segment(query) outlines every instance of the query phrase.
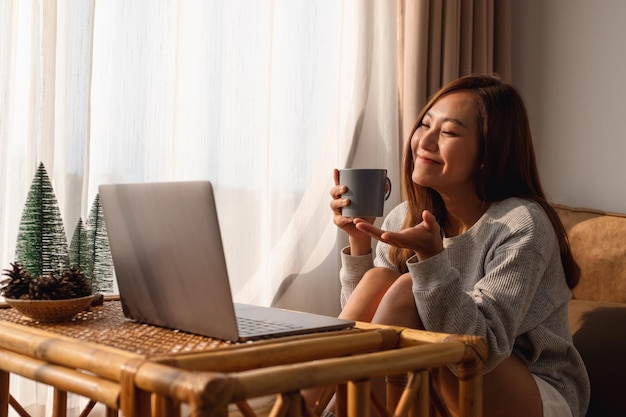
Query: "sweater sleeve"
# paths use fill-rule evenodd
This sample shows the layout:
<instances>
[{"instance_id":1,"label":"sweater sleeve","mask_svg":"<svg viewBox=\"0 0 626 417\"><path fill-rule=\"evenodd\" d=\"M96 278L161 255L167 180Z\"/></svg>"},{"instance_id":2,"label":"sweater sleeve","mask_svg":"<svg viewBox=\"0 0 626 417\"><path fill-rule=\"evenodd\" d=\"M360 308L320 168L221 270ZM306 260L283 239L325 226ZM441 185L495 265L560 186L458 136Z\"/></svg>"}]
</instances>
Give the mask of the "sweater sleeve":
<instances>
[{"instance_id":1,"label":"sweater sleeve","mask_svg":"<svg viewBox=\"0 0 626 417\"><path fill-rule=\"evenodd\" d=\"M347 301L365 273L374 266L372 255L371 253L359 256L351 256L349 246L342 249L341 254L342 266L340 270L341 294L341 307L343 308L347 302Z\"/></svg>"},{"instance_id":2,"label":"sweater sleeve","mask_svg":"<svg viewBox=\"0 0 626 417\"><path fill-rule=\"evenodd\" d=\"M341 267L340 271L341 293L341 307L343 308L363 276L368 270L374 267L386 267L392 269L397 269L390 261L388 255L389 245L379 241L376 246L375 257L371 254L356 256L351 256L349 247L343 248L341 252ZM392 210L383 222L382 229L396 231L401 229L408 207L406 203L401 203Z\"/></svg>"}]
</instances>

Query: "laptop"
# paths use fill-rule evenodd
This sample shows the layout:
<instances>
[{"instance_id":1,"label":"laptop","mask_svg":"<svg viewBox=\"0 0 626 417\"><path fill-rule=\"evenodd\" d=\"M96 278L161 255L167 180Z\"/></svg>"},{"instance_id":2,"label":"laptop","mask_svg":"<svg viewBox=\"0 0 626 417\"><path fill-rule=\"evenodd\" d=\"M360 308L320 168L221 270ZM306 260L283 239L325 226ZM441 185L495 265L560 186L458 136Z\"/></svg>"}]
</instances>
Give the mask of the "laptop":
<instances>
[{"instance_id":1,"label":"laptop","mask_svg":"<svg viewBox=\"0 0 626 417\"><path fill-rule=\"evenodd\" d=\"M212 184L205 181L122 184L102 184L99 191L119 293L124 315L134 321L230 341L241 341L350 328L355 322L332 317L277 308L233 303Z\"/></svg>"}]
</instances>

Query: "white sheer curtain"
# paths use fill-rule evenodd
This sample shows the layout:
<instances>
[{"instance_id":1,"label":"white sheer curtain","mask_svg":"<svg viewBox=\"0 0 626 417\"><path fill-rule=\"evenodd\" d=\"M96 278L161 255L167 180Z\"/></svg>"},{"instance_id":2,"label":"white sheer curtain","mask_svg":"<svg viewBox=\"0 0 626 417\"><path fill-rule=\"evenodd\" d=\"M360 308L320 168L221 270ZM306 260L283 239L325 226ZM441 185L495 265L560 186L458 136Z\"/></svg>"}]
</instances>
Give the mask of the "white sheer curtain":
<instances>
[{"instance_id":1,"label":"white sheer curtain","mask_svg":"<svg viewBox=\"0 0 626 417\"><path fill-rule=\"evenodd\" d=\"M387 211L399 200L399 167L401 140L398 136L396 69L396 3L388 1L284 0L134 0L7 0L0 2L0 264L3 269L12 261L21 213L37 165L43 161L53 184L68 237L81 217L85 219L101 183L208 179L214 182L233 293L235 300L333 314L338 313L338 234L331 221L328 204L334 166L388 167L396 191L387 205ZM35 403L42 414L47 390L26 388L21 382L12 384L12 389L24 405Z\"/></svg>"}]
</instances>

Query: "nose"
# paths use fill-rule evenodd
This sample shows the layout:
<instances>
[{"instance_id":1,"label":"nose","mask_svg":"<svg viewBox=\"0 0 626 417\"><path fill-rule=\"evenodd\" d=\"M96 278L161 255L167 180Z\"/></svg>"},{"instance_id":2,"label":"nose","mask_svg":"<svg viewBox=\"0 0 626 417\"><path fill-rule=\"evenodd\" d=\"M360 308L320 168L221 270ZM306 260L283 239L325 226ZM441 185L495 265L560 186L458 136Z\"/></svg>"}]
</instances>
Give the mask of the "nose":
<instances>
[{"instance_id":1,"label":"nose","mask_svg":"<svg viewBox=\"0 0 626 417\"><path fill-rule=\"evenodd\" d=\"M430 151L436 151L438 147L438 136L437 129L430 128L426 131L422 131L419 129L416 131L413 137L413 149L421 148Z\"/></svg>"}]
</instances>

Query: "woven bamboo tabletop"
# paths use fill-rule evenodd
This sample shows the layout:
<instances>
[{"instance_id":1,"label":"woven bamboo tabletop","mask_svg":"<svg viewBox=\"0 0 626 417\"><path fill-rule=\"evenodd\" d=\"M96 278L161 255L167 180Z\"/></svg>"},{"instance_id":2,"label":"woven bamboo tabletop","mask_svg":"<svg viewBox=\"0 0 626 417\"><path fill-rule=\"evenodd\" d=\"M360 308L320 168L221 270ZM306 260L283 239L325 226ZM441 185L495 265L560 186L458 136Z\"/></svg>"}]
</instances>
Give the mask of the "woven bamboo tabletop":
<instances>
[{"instance_id":1,"label":"woven bamboo tabletop","mask_svg":"<svg viewBox=\"0 0 626 417\"><path fill-rule=\"evenodd\" d=\"M83 341L97 343L147 356L199 352L232 344L225 341L165 328L136 323L125 318L119 300L105 301L103 306L96 307L89 311L80 312L72 321L56 323L39 323L25 317L14 308L0 308L0 320L6 321L55 333Z\"/></svg>"},{"instance_id":2,"label":"woven bamboo tabletop","mask_svg":"<svg viewBox=\"0 0 626 417\"><path fill-rule=\"evenodd\" d=\"M111 410L121 409L125 415L173 415L170 411L179 403L188 403L192 408L190 416L228 416L228 404L279 393L290 400L279 404L276 415L300 415L301 405L299 394L301 389L334 385L348 381L358 381L348 397L354 409L350 415L362 415L361 410L369 409L369 379L374 376L410 372L414 375L408 381L419 381L427 368L454 365L459 375L459 389L465 416L479 416L481 411L481 377L486 345L482 339L357 323L356 329L280 338L279 343L267 340L238 344L150 325L139 324L125 318L119 300L106 300L103 305L80 313L71 321L56 323L40 323L27 318L13 308L0 305L1 353L5 356L2 371L13 373L53 386L64 392L73 392L104 404ZM428 399L426 395L415 395L420 384L410 383L396 396ZM153 395L159 400L154 402L164 409L154 413L151 407ZM8 384L4 384L4 395L8 395Z\"/></svg>"}]
</instances>

